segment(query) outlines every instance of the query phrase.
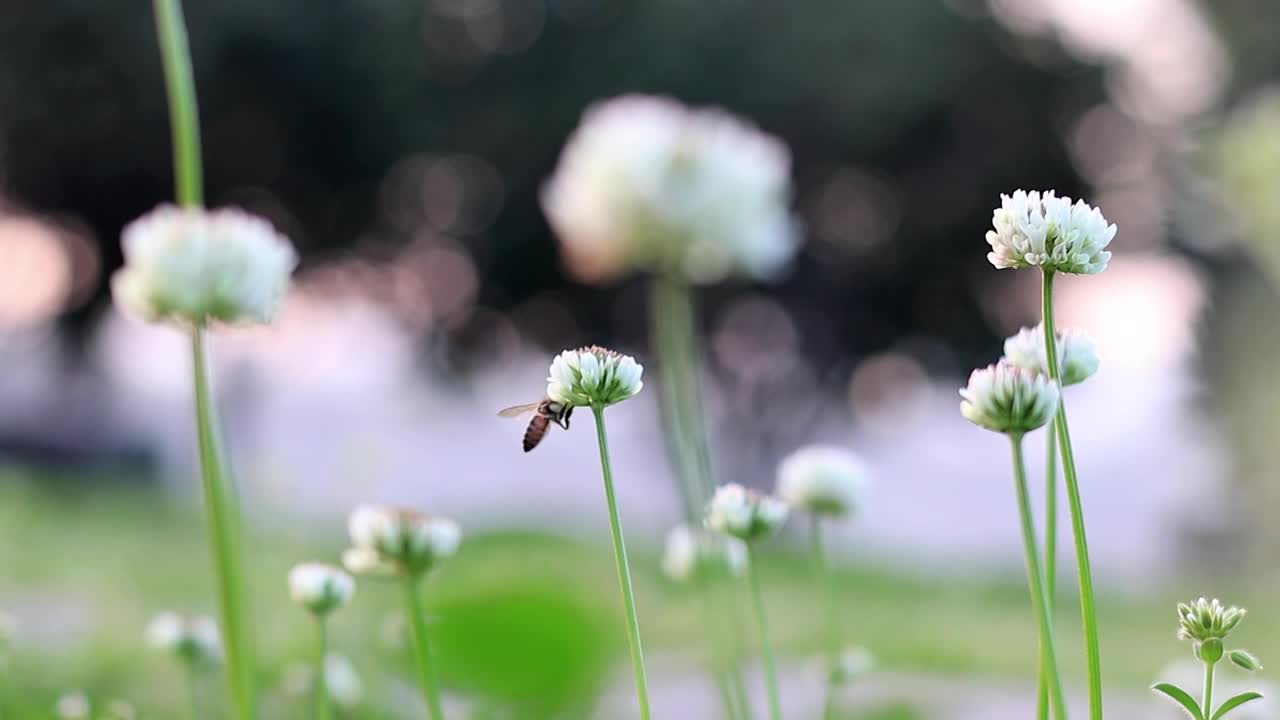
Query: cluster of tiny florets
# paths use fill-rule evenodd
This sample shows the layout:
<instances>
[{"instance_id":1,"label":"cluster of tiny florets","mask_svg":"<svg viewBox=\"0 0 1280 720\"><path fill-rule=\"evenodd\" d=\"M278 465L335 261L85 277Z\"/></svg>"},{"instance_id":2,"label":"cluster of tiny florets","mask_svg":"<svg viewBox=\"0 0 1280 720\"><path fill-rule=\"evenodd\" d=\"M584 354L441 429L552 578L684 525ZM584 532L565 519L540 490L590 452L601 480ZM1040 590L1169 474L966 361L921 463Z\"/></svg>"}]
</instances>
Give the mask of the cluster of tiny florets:
<instances>
[{"instance_id":1,"label":"cluster of tiny florets","mask_svg":"<svg viewBox=\"0 0 1280 720\"><path fill-rule=\"evenodd\" d=\"M1046 271L1079 274L1095 274L1105 270L1112 254L1105 249L1116 235L1116 225L1108 223L1099 210L1081 200L1073 201L1068 197L1057 197L1053 191L1040 192L1019 190L1011 195L1001 195L1002 204L993 213L993 230L987 232L986 239L991 248L988 259L997 269L1039 267Z\"/></svg>"},{"instance_id":2,"label":"cluster of tiny florets","mask_svg":"<svg viewBox=\"0 0 1280 720\"><path fill-rule=\"evenodd\" d=\"M552 401L573 407L590 406L605 407L635 396L643 387L643 367L632 357L596 345L573 350L565 350L555 358L550 366L546 394Z\"/></svg>"}]
</instances>

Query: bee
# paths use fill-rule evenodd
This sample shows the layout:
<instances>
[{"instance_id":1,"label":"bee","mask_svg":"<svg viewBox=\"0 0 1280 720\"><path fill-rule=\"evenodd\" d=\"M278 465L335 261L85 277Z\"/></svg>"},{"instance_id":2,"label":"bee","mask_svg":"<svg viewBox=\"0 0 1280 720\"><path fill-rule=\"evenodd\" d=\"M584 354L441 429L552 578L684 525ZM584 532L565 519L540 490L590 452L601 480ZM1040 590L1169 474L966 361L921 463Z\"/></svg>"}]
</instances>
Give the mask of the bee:
<instances>
[{"instance_id":1,"label":"bee","mask_svg":"<svg viewBox=\"0 0 1280 720\"><path fill-rule=\"evenodd\" d=\"M510 418L519 417L530 412L534 413L523 435L523 449L526 453L531 451L541 442L548 432L552 422L568 430L573 407L546 398L538 402L504 408L497 414L501 417Z\"/></svg>"}]
</instances>

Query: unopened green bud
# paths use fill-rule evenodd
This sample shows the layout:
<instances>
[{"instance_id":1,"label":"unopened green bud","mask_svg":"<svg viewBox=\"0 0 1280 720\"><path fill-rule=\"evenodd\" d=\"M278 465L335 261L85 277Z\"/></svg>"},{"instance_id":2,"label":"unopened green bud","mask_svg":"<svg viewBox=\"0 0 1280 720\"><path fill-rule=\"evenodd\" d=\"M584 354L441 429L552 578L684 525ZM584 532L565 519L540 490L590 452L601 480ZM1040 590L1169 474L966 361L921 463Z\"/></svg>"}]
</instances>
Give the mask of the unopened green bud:
<instances>
[{"instance_id":1,"label":"unopened green bud","mask_svg":"<svg viewBox=\"0 0 1280 720\"><path fill-rule=\"evenodd\" d=\"M1213 664L1221 660L1224 651L1221 640L1217 638L1210 638L1196 645L1195 650L1197 657L1204 662L1208 664Z\"/></svg>"},{"instance_id":2,"label":"unopened green bud","mask_svg":"<svg viewBox=\"0 0 1280 720\"><path fill-rule=\"evenodd\" d=\"M1244 650L1234 650L1229 653L1230 661L1235 665L1240 668L1251 672L1261 670L1263 667L1260 660L1256 656L1249 652Z\"/></svg>"}]
</instances>

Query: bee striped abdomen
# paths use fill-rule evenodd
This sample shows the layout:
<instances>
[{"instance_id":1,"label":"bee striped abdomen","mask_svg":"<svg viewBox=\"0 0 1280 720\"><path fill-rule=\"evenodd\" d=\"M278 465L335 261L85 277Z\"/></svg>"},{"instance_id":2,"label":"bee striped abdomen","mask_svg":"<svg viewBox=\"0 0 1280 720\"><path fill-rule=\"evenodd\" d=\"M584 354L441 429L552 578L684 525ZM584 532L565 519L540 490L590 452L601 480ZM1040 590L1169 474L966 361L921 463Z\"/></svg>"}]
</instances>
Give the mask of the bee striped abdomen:
<instances>
[{"instance_id":1,"label":"bee striped abdomen","mask_svg":"<svg viewBox=\"0 0 1280 720\"><path fill-rule=\"evenodd\" d=\"M529 452L537 446L546 435L549 429L550 419L541 413L537 413L530 421L523 436L523 449L525 453Z\"/></svg>"}]
</instances>

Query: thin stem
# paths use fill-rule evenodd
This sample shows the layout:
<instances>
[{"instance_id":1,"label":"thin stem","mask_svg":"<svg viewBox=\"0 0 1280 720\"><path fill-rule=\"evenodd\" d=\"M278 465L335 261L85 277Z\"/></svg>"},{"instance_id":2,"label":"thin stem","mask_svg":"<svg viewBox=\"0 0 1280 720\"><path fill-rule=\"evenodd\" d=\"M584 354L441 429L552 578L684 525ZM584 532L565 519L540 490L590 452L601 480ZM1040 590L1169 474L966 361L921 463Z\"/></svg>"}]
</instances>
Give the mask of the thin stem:
<instances>
[{"instance_id":1,"label":"thin stem","mask_svg":"<svg viewBox=\"0 0 1280 720\"><path fill-rule=\"evenodd\" d=\"M1212 708L1212 702L1215 668L1216 670L1216 663L1205 663L1204 685L1203 692L1202 710L1204 718L1209 718L1213 717Z\"/></svg>"},{"instance_id":2,"label":"thin stem","mask_svg":"<svg viewBox=\"0 0 1280 720\"><path fill-rule=\"evenodd\" d=\"M1054 615L1056 607L1056 589L1057 569L1056 565L1057 527L1057 440L1056 435L1051 428L1046 434L1047 453L1045 480L1045 571L1046 605L1051 625L1054 624ZM1048 718L1048 692L1047 669L1042 666L1040 670L1038 718Z\"/></svg>"},{"instance_id":3,"label":"thin stem","mask_svg":"<svg viewBox=\"0 0 1280 720\"><path fill-rule=\"evenodd\" d=\"M713 601L713 595L716 591L715 582L702 575L693 589L701 601L702 620L707 634L707 660L708 668L715 678L724 708L725 716L729 720L750 720L749 716L743 716L747 711L736 695L732 676L736 667L736 656L727 648L728 630L733 629L726 624L724 610Z\"/></svg>"},{"instance_id":4,"label":"thin stem","mask_svg":"<svg viewBox=\"0 0 1280 720\"><path fill-rule=\"evenodd\" d=\"M717 667L711 667L724 709L726 720L743 720L742 716L737 706L728 672Z\"/></svg>"},{"instance_id":5,"label":"thin stem","mask_svg":"<svg viewBox=\"0 0 1280 720\"><path fill-rule=\"evenodd\" d=\"M772 720L782 720L782 713L776 665L769 636L766 614L754 549L749 545L748 568L748 575L759 632L770 708L770 716Z\"/></svg>"},{"instance_id":6,"label":"thin stem","mask_svg":"<svg viewBox=\"0 0 1280 720\"><path fill-rule=\"evenodd\" d=\"M739 658L740 653L735 652L727 671L730 684L734 697L737 711L744 720L752 720L754 714L750 698L746 686ZM738 627L735 622L734 628Z\"/></svg>"},{"instance_id":7,"label":"thin stem","mask_svg":"<svg viewBox=\"0 0 1280 720\"><path fill-rule=\"evenodd\" d=\"M1103 713L1100 652L1094 593L1084 518L1075 462L1066 415L1065 400L1061 398L1054 424L1060 447L1077 560L1079 588L1087 662L1090 714L1091 720L1101 720ZM1053 272L1043 272L1043 322L1045 337L1046 357L1051 377L1061 385L1061 376L1058 359L1053 302Z\"/></svg>"},{"instance_id":8,"label":"thin stem","mask_svg":"<svg viewBox=\"0 0 1280 720\"><path fill-rule=\"evenodd\" d=\"M1048 689L1054 717L1060 720L1066 720L1066 710L1058 670L1053 629L1047 613L1047 603L1039 551L1034 526L1022 450L1022 435L1010 435L1013 466L1023 543L1033 607L1039 626L1042 665L1047 671Z\"/></svg>"},{"instance_id":9,"label":"thin stem","mask_svg":"<svg viewBox=\"0 0 1280 720\"><path fill-rule=\"evenodd\" d=\"M611 530L620 587L625 607L630 652L641 718L647 720L651 717L646 675L637 614L620 518L617 507L605 426L603 406L593 406L592 408L595 419L604 484L611 526Z\"/></svg>"},{"instance_id":10,"label":"thin stem","mask_svg":"<svg viewBox=\"0 0 1280 720\"><path fill-rule=\"evenodd\" d=\"M324 615L316 615L317 637L317 651L315 677L315 716L317 720L328 720L331 716L329 695L327 685L327 629Z\"/></svg>"},{"instance_id":11,"label":"thin stem","mask_svg":"<svg viewBox=\"0 0 1280 720\"><path fill-rule=\"evenodd\" d=\"M404 600L406 613L410 622L412 643L421 686L431 720L445 720L429 641L427 624L420 597L421 575L406 574L403 579Z\"/></svg>"},{"instance_id":12,"label":"thin stem","mask_svg":"<svg viewBox=\"0 0 1280 720\"><path fill-rule=\"evenodd\" d=\"M249 633L251 620L241 558L239 506L224 461L216 408L213 402L202 329L196 327L192 332L193 373L198 440L208 526L213 557L221 620L221 632L227 655L227 677L237 716L241 720L253 720L256 711L252 643Z\"/></svg>"},{"instance_id":13,"label":"thin stem","mask_svg":"<svg viewBox=\"0 0 1280 720\"><path fill-rule=\"evenodd\" d=\"M187 33L180 0L154 0L153 8L157 29L167 92L173 145L173 158L177 200L182 206L197 207L203 203L203 186L201 160L201 147L197 103Z\"/></svg>"},{"instance_id":14,"label":"thin stem","mask_svg":"<svg viewBox=\"0 0 1280 720\"><path fill-rule=\"evenodd\" d=\"M823 535L822 518L817 514L810 514L811 543L818 583L822 586L826 618L826 626L824 634L827 645L827 669L826 696L824 705L823 718L829 720L834 716L837 690L836 677L843 641L835 581L826 555Z\"/></svg>"},{"instance_id":15,"label":"thin stem","mask_svg":"<svg viewBox=\"0 0 1280 720\"><path fill-rule=\"evenodd\" d=\"M183 661L184 671L191 709L191 717L195 720L202 720L203 716L201 699L200 694L198 670L194 661Z\"/></svg>"}]
</instances>

